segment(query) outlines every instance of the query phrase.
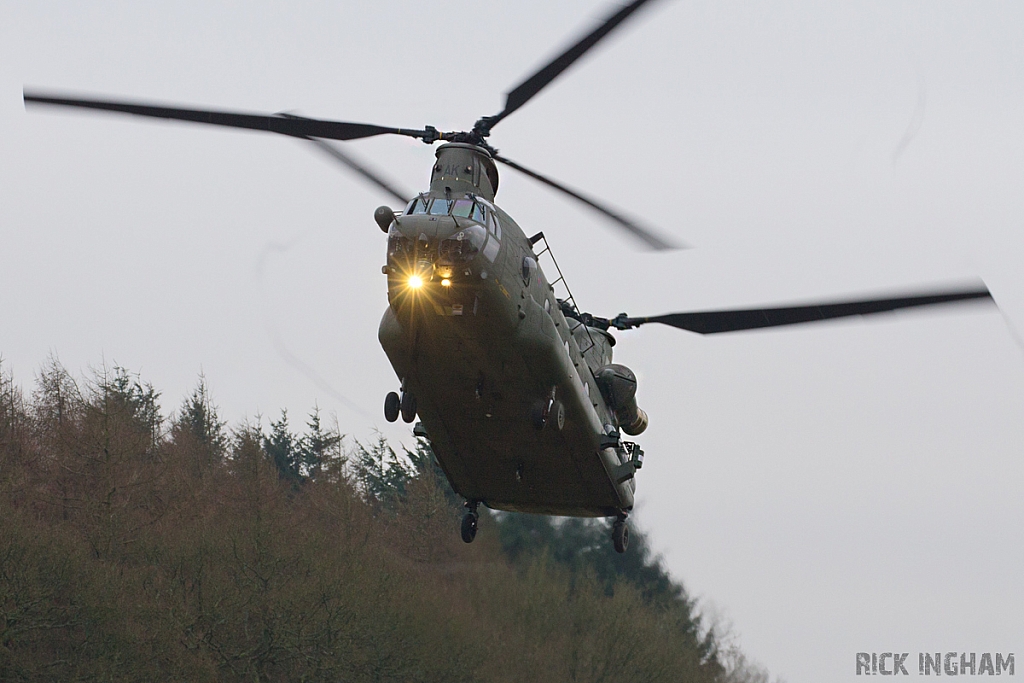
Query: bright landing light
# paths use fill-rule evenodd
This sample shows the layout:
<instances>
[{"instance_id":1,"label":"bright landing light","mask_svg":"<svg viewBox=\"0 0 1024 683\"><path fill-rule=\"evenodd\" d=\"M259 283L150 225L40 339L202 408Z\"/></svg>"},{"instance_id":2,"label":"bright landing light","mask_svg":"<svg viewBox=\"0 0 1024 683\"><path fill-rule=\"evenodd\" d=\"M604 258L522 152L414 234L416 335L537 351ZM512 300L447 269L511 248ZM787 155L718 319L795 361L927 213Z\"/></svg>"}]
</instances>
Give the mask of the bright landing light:
<instances>
[{"instance_id":1,"label":"bright landing light","mask_svg":"<svg viewBox=\"0 0 1024 683\"><path fill-rule=\"evenodd\" d=\"M444 287L448 287L452 284L451 283L450 279L446 278L441 280L441 285Z\"/></svg>"},{"instance_id":2,"label":"bright landing light","mask_svg":"<svg viewBox=\"0 0 1024 683\"><path fill-rule=\"evenodd\" d=\"M413 289L418 289L422 287L423 281L421 277L417 275L411 275L408 280L408 286Z\"/></svg>"}]
</instances>

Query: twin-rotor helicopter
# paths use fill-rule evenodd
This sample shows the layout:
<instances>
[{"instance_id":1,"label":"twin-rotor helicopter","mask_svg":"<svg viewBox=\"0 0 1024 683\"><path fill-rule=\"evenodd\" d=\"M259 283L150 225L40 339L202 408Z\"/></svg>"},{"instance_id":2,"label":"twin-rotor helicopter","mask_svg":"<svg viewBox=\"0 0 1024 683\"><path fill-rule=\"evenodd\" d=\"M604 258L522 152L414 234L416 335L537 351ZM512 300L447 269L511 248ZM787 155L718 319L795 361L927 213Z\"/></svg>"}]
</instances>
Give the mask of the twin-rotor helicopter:
<instances>
[{"instance_id":1,"label":"twin-rotor helicopter","mask_svg":"<svg viewBox=\"0 0 1024 683\"><path fill-rule=\"evenodd\" d=\"M416 422L414 433L428 439L453 489L467 500L460 533L467 544L476 536L479 504L496 509L555 515L614 517L612 540L616 552L626 552L629 536L626 519L634 504L636 477L643 464L643 449L627 438L641 434L648 426L647 414L638 406L636 377L628 367L613 362L614 331L625 331L652 322L703 334L748 330L961 301L992 299L986 287L959 288L878 299L859 299L794 306L672 313L647 317L598 317L579 309L552 257L545 273L539 259L551 252L541 231L531 236L494 202L499 183L498 163L513 168L590 207L652 249L672 248L667 240L601 202L504 157L488 142L493 128L528 101L649 0L633 0L509 92L502 111L479 119L469 131L443 132L431 126L413 129L307 118L288 114L258 114L175 107L24 91L25 104L73 107L271 132L310 140L368 180L402 201L402 210L378 207L373 219L387 236L386 274L389 303L379 327L379 340L396 373L399 386L384 398L384 415L390 421ZM381 135L402 135L439 145L427 190L411 200L397 192L390 183L325 140L350 140Z\"/></svg>"}]
</instances>

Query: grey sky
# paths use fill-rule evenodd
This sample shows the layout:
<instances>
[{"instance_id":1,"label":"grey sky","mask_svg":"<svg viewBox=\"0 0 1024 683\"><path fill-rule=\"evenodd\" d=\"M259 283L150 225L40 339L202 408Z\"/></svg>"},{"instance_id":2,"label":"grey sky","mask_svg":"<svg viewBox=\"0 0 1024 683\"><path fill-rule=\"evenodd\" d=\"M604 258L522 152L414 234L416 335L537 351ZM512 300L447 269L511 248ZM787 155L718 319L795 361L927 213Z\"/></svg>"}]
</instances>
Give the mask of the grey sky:
<instances>
[{"instance_id":1,"label":"grey sky","mask_svg":"<svg viewBox=\"0 0 1024 683\"><path fill-rule=\"evenodd\" d=\"M661 1L643 11L533 101L495 128L491 142L510 158L610 201L696 249L652 256L594 216L507 170L497 200L529 232L545 230L580 305L599 315L642 314L813 299L985 278L1005 315L984 306L707 338L655 326L620 335L615 358L635 369L652 426L641 440L648 457L638 480L641 519L677 577L732 621L746 652L792 683L851 680L859 651L989 651L1024 653L1023 540L1024 353L1006 323L1024 330L1024 130L1024 6L1007 2L741 3ZM274 417L286 406L297 425L316 401L353 437L368 438L376 427L395 441L411 441L406 429L384 423L380 402L397 382L375 337L385 304L384 238L372 220L373 208L390 200L302 142L264 135L91 114L24 112L22 85L257 111L280 111L397 126L461 129L501 109L504 92L610 9L600 1L478 3L11 2L0 4L0 356L25 386L51 352L74 372L105 362L137 370L164 392L164 408L175 408L203 371L226 418ZM372 139L344 147L414 190L425 188L433 150L411 139Z\"/></svg>"}]
</instances>

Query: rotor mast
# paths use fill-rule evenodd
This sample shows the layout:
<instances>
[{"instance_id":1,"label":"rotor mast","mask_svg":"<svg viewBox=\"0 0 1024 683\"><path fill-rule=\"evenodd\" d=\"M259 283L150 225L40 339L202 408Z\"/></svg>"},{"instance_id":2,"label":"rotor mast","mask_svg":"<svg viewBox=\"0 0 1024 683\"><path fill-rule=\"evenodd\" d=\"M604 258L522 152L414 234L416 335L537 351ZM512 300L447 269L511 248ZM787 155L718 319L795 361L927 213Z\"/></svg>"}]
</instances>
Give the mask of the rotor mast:
<instances>
[{"instance_id":1,"label":"rotor mast","mask_svg":"<svg viewBox=\"0 0 1024 683\"><path fill-rule=\"evenodd\" d=\"M455 142L442 145L436 149L436 161L431 173L430 188L431 193L442 194L460 194L470 193L480 196L489 201L493 201L498 187L498 175L494 162L486 149L472 144Z\"/></svg>"}]
</instances>

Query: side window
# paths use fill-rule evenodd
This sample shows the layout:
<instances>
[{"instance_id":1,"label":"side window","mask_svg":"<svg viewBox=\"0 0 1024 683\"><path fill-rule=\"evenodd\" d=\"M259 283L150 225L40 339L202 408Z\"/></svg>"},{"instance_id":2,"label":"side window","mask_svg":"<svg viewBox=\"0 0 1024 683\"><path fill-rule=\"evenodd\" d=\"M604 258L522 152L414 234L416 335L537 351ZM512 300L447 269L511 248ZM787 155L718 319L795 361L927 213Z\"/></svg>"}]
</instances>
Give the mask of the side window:
<instances>
[{"instance_id":1,"label":"side window","mask_svg":"<svg viewBox=\"0 0 1024 683\"><path fill-rule=\"evenodd\" d=\"M501 244L493 236L489 236L486 244L483 250L483 254L489 261L494 262L500 250Z\"/></svg>"},{"instance_id":2,"label":"side window","mask_svg":"<svg viewBox=\"0 0 1024 683\"><path fill-rule=\"evenodd\" d=\"M524 284L528 286L535 276L537 271L538 265L536 260L531 256L527 256L523 258L522 267L522 276Z\"/></svg>"},{"instance_id":3,"label":"side window","mask_svg":"<svg viewBox=\"0 0 1024 683\"><path fill-rule=\"evenodd\" d=\"M499 240L501 239L501 231L500 222L497 217L495 213L490 212L489 217L490 232Z\"/></svg>"},{"instance_id":4,"label":"side window","mask_svg":"<svg viewBox=\"0 0 1024 683\"><path fill-rule=\"evenodd\" d=\"M422 196L417 198L410 203L410 206L406 213L409 214L427 214L428 200Z\"/></svg>"}]
</instances>

